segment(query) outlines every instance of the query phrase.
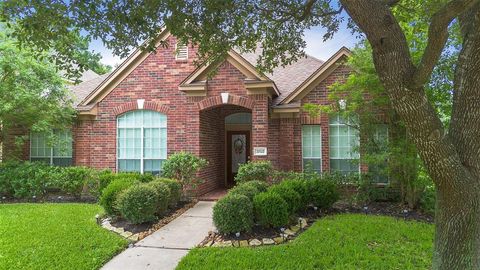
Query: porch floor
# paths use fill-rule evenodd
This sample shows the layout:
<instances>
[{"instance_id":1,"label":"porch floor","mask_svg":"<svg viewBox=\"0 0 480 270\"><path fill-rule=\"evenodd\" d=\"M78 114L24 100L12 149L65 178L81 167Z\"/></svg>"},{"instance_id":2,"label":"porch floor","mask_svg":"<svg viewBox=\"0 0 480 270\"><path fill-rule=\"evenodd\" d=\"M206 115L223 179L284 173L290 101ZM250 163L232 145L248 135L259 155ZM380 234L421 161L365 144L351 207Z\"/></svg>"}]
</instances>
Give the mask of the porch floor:
<instances>
[{"instance_id":1,"label":"porch floor","mask_svg":"<svg viewBox=\"0 0 480 270\"><path fill-rule=\"evenodd\" d=\"M226 195L228 191L226 188L219 188L205 194L198 197L198 200L201 201L217 201Z\"/></svg>"}]
</instances>

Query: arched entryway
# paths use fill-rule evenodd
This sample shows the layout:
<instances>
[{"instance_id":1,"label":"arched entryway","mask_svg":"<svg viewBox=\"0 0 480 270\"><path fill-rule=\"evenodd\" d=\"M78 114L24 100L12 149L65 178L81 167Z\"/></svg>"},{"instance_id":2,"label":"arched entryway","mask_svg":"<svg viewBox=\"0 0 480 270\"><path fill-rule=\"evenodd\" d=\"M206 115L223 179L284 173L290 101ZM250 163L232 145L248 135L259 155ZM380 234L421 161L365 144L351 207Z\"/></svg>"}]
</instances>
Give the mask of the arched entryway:
<instances>
[{"instance_id":1,"label":"arched entryway","mask_svg":"<svg viewBox=\"0 0 480 270\"><path fill-rule=\"evenodd\" d=\"M201 176L205 181L202 185L202 190L209 191L220 188L228 188L234 185L233 178L237 171L239 164L247 162L251 156L252 111L248 108L231 104L224 104L216 106L210 107L200 111L200 156L208 160L210 165L203 171Z\"/></svg>"}]
</instances>

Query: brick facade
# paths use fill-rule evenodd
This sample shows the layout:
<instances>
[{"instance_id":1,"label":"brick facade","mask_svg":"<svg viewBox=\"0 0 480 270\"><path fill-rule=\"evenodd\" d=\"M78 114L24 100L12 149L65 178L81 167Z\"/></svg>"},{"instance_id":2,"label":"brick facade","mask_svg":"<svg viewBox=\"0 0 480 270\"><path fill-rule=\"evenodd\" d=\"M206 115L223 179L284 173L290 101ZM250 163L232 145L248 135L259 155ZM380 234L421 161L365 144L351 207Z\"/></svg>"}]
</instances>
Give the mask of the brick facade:
<instances>
[{"instance_id":1,"label":"brick facade","mask_svg":"<svg viewBox=\"0 0 480 270\"><path fill-rule=\"evenodd\" d=\"M158 49L156 53L152 53L96 105L97 114L94 119L78 119L73 128L74 150L74 164L116 170L116 120L118 116L129 111L139 109L137 100L141 99L145 100L143 109L156 111L167 115L167 141L168 155L180 151L191 152L208 160L210 165L198 175L205 181L197 189L197 194L202 194L225 185L226 173L226 136L225 117L234 113L245 112L252 113L252 124L246 128L250 131L250 151L255 147L267 147L267 156L250 156L254 160L270 160L277 169L302 171L301 129L303 124L320 124L322 128L322 144L323 170L329 170L328 127L328 116L322 115L316 119L311 119L305 112L290 118L272 116L272 95L265 93L251 94L245 87L246 75L228 61L221 64L213 77L207 80L206 96L189 96L177 88L196 68L193 63L196 52L195 48L188 48L189 59L180 61L175 59L174 52L176 40L173 36L166 39L170 47ZM346 66L340 66L301 100L302 104L309 103L328 104L327 95L329 85L344 78L350 71ZM228 100L224 104L220 93L229 93Z\"/></svg>"}]
</instances>

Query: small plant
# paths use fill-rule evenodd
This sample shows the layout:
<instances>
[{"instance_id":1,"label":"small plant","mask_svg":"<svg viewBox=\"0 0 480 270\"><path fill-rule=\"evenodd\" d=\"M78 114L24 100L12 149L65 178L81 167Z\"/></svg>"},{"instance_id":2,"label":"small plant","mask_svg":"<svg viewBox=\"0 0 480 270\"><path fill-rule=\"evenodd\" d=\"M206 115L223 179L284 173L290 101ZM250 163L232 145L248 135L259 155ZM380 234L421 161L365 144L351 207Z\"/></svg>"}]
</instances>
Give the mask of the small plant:
<instances>
[{"instance_id":1,"label":"small plant","mask_svg":"<svg viewBox=\"0 0 480 270\"><path fill-rule=\"evenodd\" d=\"M119 194L116 202L116 206L123 217L130 222L136 224L152 221L156 219L155 213L157 212L158 200L158 194L156 189L152 185L146 184L136 184L124 190Z\"/></svg>"},{"instance_id":2,"label":"small plant","mask_svg":"<svg viewBox=\"0 0 480 270\"><path fill-rule=\"evenodd\" d=\"M312 181L307 181L307 192L309 200L313 205L321 209L327 209L331 208L333 204L339 199L339 194L337 186L334 182L326 180L316 180Z\"/></svg>"},{"instance_id":3,"label":"small plant","mask_svg":"<svg viewBox=\"0 0 480 270\"><path fill-rule=\"evenodd\" d=\"M281 227L287 225L289 221L289 208L287 202L278 194L274 192L266 192L258 194L254 198L254 206L255 216L258 222L264 226L269 227Z\"/></svg>"},{"instance_id":4,"label":"small plant","mask_svg":"<svg viewBox=\"0 0 480 270\"><path fill-rule=\"evenodd\" d=\"M436 194L436 190L434 185L431 185L426 187L420 199L420 206L423 211L431 215L435 214Z\"/></svg>"},{"instance_id":5,"label":"small plant","mask_svg":"<svg viewBox=\"0 0 480 270\"><path fill-rule=\"evenodd\" d=\"M243 195L237 194L230 194L225 197L219 200L215 205L213 209L213 220L215 225L221 233L228 233L247 232L251 231L253 224L253 206L251 200L247 197Z\"/></svg>"},{"instance_id":6,"label":"small plant","mask_svg":"<svg viewBox=\"0 0 480 270\"><path fill-rule=\"evenodd\" d=\"M243 164L239 167L238 172L235 178L235 182L238 184L244 183L249 181L253 181L255 180L267 182L267 181L272 174L273 173L273 169L272 165L270 161L255 161L253 162L248 162Z\"/></svg>"},{"instance_id":7,"label":"small plant","mask_svg":"<svg viewBox=\"0 0 480 270\"><path fill-rule=\"evenodd\" d=\"M182 192L182 188L181 184L177 181L173 179L163 178L157 178L156 182L157 181L159 181L164 183L168 186L170 190L170 194L169 207L173 208L176 207L181 198Z\"/></svg>"},{"instance_id":8,"label":"small plant","mask_svg":"<svg viewBox=\"0 0 480 270\"><path fill-rule=\"evenodd\" d=\"M274 193L275 193L279 195L284 199L288 206L288 210L290 215L294 214L297 211L301 208L301 198L299 193L298 193L290 186L279 184L278 185L274 185L269 188L267 192Z\"/></svg>"},{"instance_id":9,"label":"small plant","mask_svg":"<svg viewBox=\"0 0 480 270\"><path fill-rule=\"evenodd\" d=\"M118 196L120 192L128 188L133 185L137 180L133 177L129 178L125 178L117 179L113 181L104 189L100 198L100 204L104 209L106 214L111 216L119 214L115 204Z\"/></svg>"},{"instance_id":10,"label":"small plant","mask_svg":"<svg viewBox=\"0 0 480 270\"><path fill-rule=\"evenodd\" d=\"M158 180L154 180L156 181L149 182L147 185L154 188L157 194L157 207L156 205L157 210L156 213L160 215L164 214L166 211L168 207L170 200L171 192L169 186L165 182Z\"/></svg>"},{"instance_id":11,"label":"small plant","mask_svg":"<svg viewBox=\"0 0 480 270\"><path fill-rule=\"evenodd\" d=\"M182 190L186 191L188 187L189 188L195 188L200 181L200 180L196 178L196 174L202 169L206 167L208 163L205 159L198 157L191 153L185 152L179 152L171 155L164 163L162 169L162 175L165 177L175 179L179 181L182 185Z\"/></svg>"}]
</instances>

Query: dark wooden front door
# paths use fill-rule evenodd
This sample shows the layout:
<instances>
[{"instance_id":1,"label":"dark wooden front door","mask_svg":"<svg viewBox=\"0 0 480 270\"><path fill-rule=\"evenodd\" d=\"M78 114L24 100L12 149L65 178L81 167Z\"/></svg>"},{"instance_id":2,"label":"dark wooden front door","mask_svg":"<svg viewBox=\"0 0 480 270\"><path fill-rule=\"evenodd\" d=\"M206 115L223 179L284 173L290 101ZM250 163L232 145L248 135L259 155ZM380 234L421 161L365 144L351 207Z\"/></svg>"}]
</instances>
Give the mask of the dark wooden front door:
<instances>
[{"instance_id":1,"label":"dark wooden front door","mask_svg":"<svg viewBox=\"0 0 480 270\"><path fill-rule=\"evenodd\" d=\"M227 183L227 187L232 187L235 185L234 178L238 171L240 165L247 162L250 158L250 131L228 131L227 134Z\"/></svg>"}]
</instances>

